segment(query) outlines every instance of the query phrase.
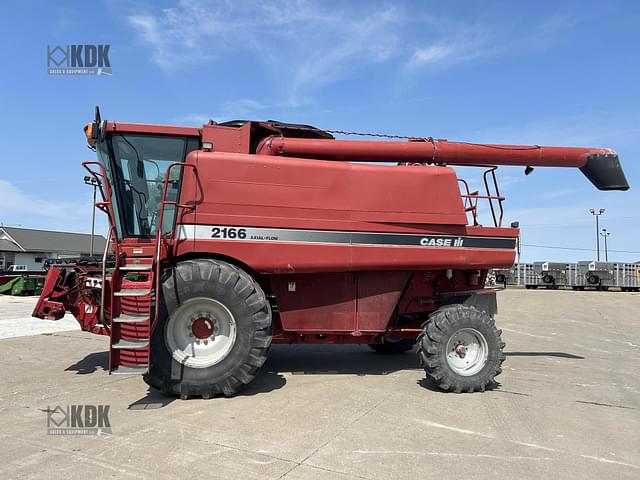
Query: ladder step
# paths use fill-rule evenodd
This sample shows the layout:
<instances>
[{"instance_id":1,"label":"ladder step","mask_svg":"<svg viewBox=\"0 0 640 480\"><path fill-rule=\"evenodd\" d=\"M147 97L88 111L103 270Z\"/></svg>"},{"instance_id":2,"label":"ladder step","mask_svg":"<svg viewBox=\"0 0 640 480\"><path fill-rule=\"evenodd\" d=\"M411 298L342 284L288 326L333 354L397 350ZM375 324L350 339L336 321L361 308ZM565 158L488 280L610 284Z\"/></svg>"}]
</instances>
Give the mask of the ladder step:
<instances>
[{"instance_id":1,"label":"ladder step","mask_svg":"<svg viewBox=\"0 0 640 480\"><path fill-rule=\"evenodd\" d=\"M146 322L150 319L148 314L136 315L125 314L121 314L117 317L113 318L113 323L139 323Z\"/></svg>"},{"instance_id":2,"label":"ladder step","mask_svg":"<svg viewBox=\"0 0 640 480\"><path fill-rule=\"evenodd\" d=\"M148 271L152 270L152 264L128 264L118 267L122 271L130 271L134 272L141 271Z\"/></svg>"},{"instance_id":3,"label":"ladder step","mask_svg":"<svg viewBox=\"0 0 640 480\"><path fill-rule=\"evenodd\" d=\"M140 365L138 366L120 366L112 370L110 374L123 375L141 375L147 372L148 368L146 365Z\"/></svg>"},{"instance_id":4,"label":"ladder step","mask_svg":"<svg viewBox=\"0 0 640 480\"><path fill-rule=\"evenodd\" d=\"M151 294L151 290L145 289L125 289L118 291L114 292L114 296L119 297L128 297L143 296L147 296Z\"/></svg>"},{"instance_id":5,"label":"ladder step","mask_svg":"<svg viewBox=\"0 0 640 480\"><path fill-rule=\"evenodd\" d=\"M138 339L136 340L121 340L111 346L114 349L141 349L146 348L149 344L149 339Z\"/></svg>"}]
</instances>

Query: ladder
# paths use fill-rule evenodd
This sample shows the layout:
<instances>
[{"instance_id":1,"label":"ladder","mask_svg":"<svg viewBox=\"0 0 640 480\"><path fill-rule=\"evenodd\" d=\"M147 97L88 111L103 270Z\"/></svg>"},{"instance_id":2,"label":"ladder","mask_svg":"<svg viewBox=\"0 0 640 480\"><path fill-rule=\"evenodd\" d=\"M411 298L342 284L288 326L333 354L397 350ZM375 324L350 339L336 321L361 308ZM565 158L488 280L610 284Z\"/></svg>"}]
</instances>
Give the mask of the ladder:
<instances>
[{"instance_id":1,"label":"ladder","mask_svg":"<svg viewBox=\"0 0 640 480\"><path fill-rule=\"evenodd\" d=\"M128 256L123 260L117 262L111 277L111 292L110 299L111 322L109 360L109 371L113 374L144 374L148 370L150 355L150 347L155 285L154 281L156 258L147 256Z\"/></svg>"},{"instance_id":2,"label":"ladder","mask_svg":"<svg viewBox=\"0 0 640 480\"><path fill-rule=\"evenodd\" d=\"M97 202L96 206L109 215L110 229L103 256L101 305L104 318L105 306L109 306L110 317L109 334L109 374L144 374L148 371L151 353L151 338L157 322L159 306L156 293L160 290L160 278L162 258L170 256L170 248L174 234L178 208L190 208L190 205L181 205L175 200L166 200L172 168L192 167L196 173L196 166L182 162L177 162L170 165L165 174L163 190L159 210L155 241L126 248L118 239L115 227L115 216L112 203L112 192L103 165L98 162L83 162L84 167L99 181L103 202ZM110 242L113 242L113 250L115 254L115 265L109 283L106 262ZM175 217L167 231L163 231L165 211L167 205L173 205ZM88 165L98 165L100 172L93 171ZM102 182L106 187L103 191Z\"/></svg>"}]
</instances>

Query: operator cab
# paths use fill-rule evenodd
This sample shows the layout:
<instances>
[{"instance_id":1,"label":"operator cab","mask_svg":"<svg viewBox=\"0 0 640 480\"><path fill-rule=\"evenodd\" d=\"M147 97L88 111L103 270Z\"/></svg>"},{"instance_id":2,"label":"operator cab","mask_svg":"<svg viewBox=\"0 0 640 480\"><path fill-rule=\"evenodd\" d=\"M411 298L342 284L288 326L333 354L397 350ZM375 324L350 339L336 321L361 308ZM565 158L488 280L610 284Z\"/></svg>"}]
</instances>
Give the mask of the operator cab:
<instances>
[{"instance_id":1,"label":"operator cab","mask_svg":"<svg viewBox=\"0 0 640 480\"><path fill-rule=\"evenodd\" d=\"M200 140L196 129L175 127L163 132L145 125L135 125L108 123L101 120L99 111L96 106L96 117L93 123L86 125L85 131L90 146L96 149L99 161L105 168L108 180L113 189L114 200L113 205L117 234L119 238L133 237L144 238L156 237L165 177L170 164L184 162L189 153L199 148ZM167 190L166 201L176 201L179 195L182 171L176 168L171 171ZM169 203L165 208L162 232L170 230L175 220L175 206Z\"/></svg>"},{"instance_id":2,"label":"operator cab","mask_svg":"<svg viewBox=\"0 0 640 480\"><path fill-rule=\"evenodd\" d=\"M155 237L159 215L165 177L168 167L173 163L184 161L188 153L198 148L198 140L177 136L119 133L106 136L104 140L96 144L99 160L105 165L109 180L114 187L116 200L114 207L119 237ZM177 201L181 178L181 170L173 169L170 174L166 200ZM175 213L174 205L166 205L163 231L173 224Z\"/></svg>"}]
</instances>

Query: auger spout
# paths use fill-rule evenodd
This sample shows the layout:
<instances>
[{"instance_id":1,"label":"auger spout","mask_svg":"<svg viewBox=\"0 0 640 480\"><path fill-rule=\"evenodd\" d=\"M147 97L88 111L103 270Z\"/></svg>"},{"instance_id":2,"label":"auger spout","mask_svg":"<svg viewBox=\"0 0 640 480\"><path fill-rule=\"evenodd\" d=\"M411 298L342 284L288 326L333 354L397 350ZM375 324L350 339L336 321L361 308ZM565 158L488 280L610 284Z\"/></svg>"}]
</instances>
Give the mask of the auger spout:
<instances>
[{"instance_id":1,"label":"auger spout","mask_svg":"<svg viewBox=\"0 0 640 480\"><path fill-rule=\"evenodd\" d=\"M292 138L273 136L265 139L259 145L256 153L261 154L340 161L377 162L399 162L441 164L468 166L498 165L540 167L568 167L579 168L586 177L600 190L627 190L629 187L616 152L610 148L565 147L530 145L481 144L429 139L417 139L404 142L396 141L361 141L322 139Z\"/></svg>"}]
</instances>

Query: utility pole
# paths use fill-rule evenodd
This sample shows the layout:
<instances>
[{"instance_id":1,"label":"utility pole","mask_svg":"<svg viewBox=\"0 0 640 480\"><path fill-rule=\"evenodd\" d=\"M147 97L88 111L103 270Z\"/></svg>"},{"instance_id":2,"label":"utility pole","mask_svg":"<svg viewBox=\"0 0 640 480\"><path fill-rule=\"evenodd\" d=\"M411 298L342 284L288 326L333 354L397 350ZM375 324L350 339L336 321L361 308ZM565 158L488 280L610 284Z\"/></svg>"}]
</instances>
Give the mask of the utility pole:
<instances>
[{"instance_id":1,"label":"utility pole","mask_svg":"<svg viewBox=\"0 0 640 480\"><path fill-rule=\"evenodd\" d=\"M608 237L612 234L605 229L607 228L603 228L601 233L600 234L604 239L605 259L606 262L608 262Z\"/></svg>"},{"instance_id":2,"label":"utility pole","mask_svg":"<svg viewBox=\"0 0 640 480\"><path fill-rule=\"evenodd\" d=\"M96 178L91 176L84 176L84 183L93 187L93 193L92 216L91 241L90 242L90 256L93 256L94 250L95 225L95 211L96 197L98 182Z\"/></svg>"},{"instance_id":3,"label":"utility pole","mask_svg":"<svg viewBox=\"0 0 640 480\"><path fill-rule=\"evenodd\" d=\"M595 216L596 224L596 232L597 254L597 261L600 261L600 242L599 237L600 239L599 228L599 216L606 212L604 208L599 208L601 209L590 209L590 213Z\"/></svg>"}]
</instances>

